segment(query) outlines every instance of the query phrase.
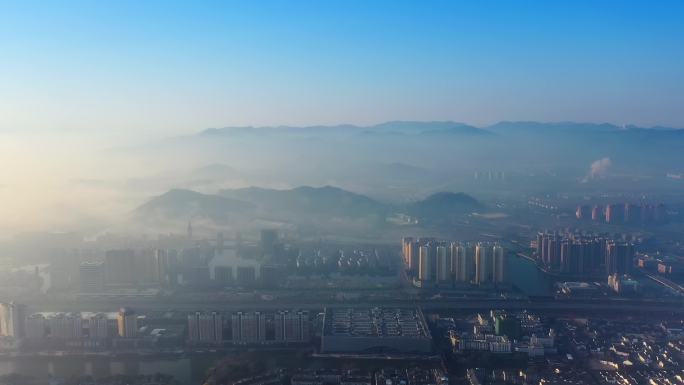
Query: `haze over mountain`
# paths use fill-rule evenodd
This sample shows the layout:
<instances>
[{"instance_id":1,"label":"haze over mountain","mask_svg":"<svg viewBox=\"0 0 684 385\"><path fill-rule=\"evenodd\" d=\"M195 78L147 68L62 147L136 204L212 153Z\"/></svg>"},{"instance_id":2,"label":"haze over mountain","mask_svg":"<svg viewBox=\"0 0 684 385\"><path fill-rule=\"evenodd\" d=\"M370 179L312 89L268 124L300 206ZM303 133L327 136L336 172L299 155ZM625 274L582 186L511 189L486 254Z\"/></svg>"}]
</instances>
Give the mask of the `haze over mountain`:
<instances>
[{"instance_id":1,"label":"haze over mountain","mask_svg":"<svg viewBox=\"0 0 684 385\"><path fill-rule=\"evenodd\" d=\"M107 1L0 1L0 385L414 385L509 384L684 385L684 1L444 1L349 0Z\"/></svg>"},{"instance_id":2,"label":"haze over mountain","mask_svg":"<svg viewBox=\"0 0 684 385\"><path fill-rule=\"evenodd\" d=\"M387 206L368 197L338 188L330 186L316 187L302 186L289 190L279 190L254 187L230 190L220 190L218 195L253 203L263 211L271 214L295 217L300 216L341 217L348 218L374 216L384 217L388 210Z\"/></svg>"},{"instance_id":3,"label":"haze over mountain","mask_svg":"<svg viewBox=\"0 0 684 385\"><path fill-rule=\"evenodd\" d=\"M332 134L344 135L357 134L396 134L415 135L440 133L449 134L480 135L490 134L487 130L462 123L449 121L434 121L430 122L412 121L391 121L369 126L360 126L348 124L329 126L285 126L237 127L209 128L199 133L199 135L219 136L242 135L293 134L300 134L317 136L323 134L327 135Z\"/></svg>"},{"instance_id":4,"label":"haze over mountain","mask_svg":"<svg viewBox=\"0 0 684 385\"><path fill-rule=\"evenodd\" d=\"M173 189L159 196L153 198L136 209L134 212L136 219L147 221L154 220L177 219L183 219L190 220L195 217L205 217L215 221L222 222L244 218L245 216L254 212L256 208L253 204L244 201L222 197L215 195L209 195L187 190Z\"/></svg>"},{"instance_id":5,"label":"haze over mountain","mask_svg":"<svg viewBox=\"0 0 684 385\"><path fill-rule=\"evenodd\" d=\"M684 127L684 90L681 7L676 1L658 5L641 0L622 7L609 2L544 2L539 6L521 7L513 1L496 5L474 2L298 2L263 4L259 2L178 3L136 2L48 3L16 2L1 7L0 28L3 35L0 86L0 239L28 230L101 232L150 197L174 188L214 194L219 190L257 186L276 189L332 185L388 203L415 201L438 191L463 191L485 202L499 195L556 191L601 191L624 188L648 194L678 181L665 175L682 175L682 131L668 128ZM587 178L592 163L610 158L611 169L600 178ZM489 181L490 171L505 177Z\"/></svg>"},{"instance_id":6,"label":"haze over mountain","mask_svg":"<svg viewBox=\"0 0 684 385\"><path fill-rule=\"evenodd\" d=\"M265 221L298 225L318 224L325 227L347 221L365 220L374 226L385 226L388 216L396 214L408 214L422 221L433 223L444 222L468 215L485 206L465 193L439 192L420 200L395 204L379 202L366 196L330 186L317 187L301 186L293 189L281 190L253 187L220 191L216 195L203 194L192 191L174 189L151 199L133 211L131 219L137 223L155 224L181 223L189 221L210 221L215 225L229 225L241 222Z\"/></svg>"},{"instance_id":7,"label":"haze over mountain","mask_svg":"<svg viewBox=\"0 0 684 385\"><path fill-rule=\"evenodd\" d=\"M452 218L469 214L478 209L484 208L483 204L473 197L465 193L439 192L429 196L422 200L410 203L406 207L407 212L413 216L431 221L440 220L444 221Z\"/></svg>"},{"instance_id":8,"label":"haze over mountain","mask_svg":"<svg viewBox=\"0 0 684 385\"><path fill-rule=\"evenodd\" d=\"M81 145L82 151L69 151L71 144L62 139L45 143L43 154L69 152L70 157L60 155L60 163L50 162L36 163L32 170L44 169L49 178L28 178L18 169L4 175L0 196L12 207L23 208L7 218L6 224L16 229L30 229L39 218L43 228L68 229L103 229L149 198L172 189L187 189L210 195L253 186L286 191L298 186L334 186L364 195L377 202L395 205L418 200L439 191L462 191L486 201L505 194L536 193L553 190L597 193L614 190L638 191L646 194L670 191L680 180L666 176L684 173L681 149L684 145L684 130L664 127L643 128L626 125L562 122L501 122L490 126L478 127L451 121L392 121L369 126L349 125L323 126L230 127L202 130L194 134L143 142L134 140L130 146L109 146L108 142L97 142ZM610 167L597 178L589 178L591 165L600 159L610 159ZM15 154L32 153L35 141L16 148ZM379 211L371 205L367 209L374 213ZM501 178L489 181L492 175Z\"/></svg>"},{"instance_id":9,"label":"haze over mountain","mask_svg":"<svg viewBox=\"0 0 684 385\"><path fill-rule=\"evenodd\" d=\"M197 167L210 163L223 162L251 177L250 184L287 186L332 184L388 199L404 199L445 189L454 189L451 180L481 170L494 170L512 173L537 174L541 173L562 174L567 178L581 179L592 162L604 158L612 158L615 174L661 178L668 172L679 172L680 148L684 143L684 129L622 127L609 124L575 123L503 122L487 127L479 128L455 122L406 122L398 121L363 127L350 125L301 127L231 127L205 130L195 135L176 138L131 151L194 160ZM392 174L387 165L408 165L413 191L404 188L402 178ZM422 179L414 171L419 169L426 170ZM374 170L368 177L368 170Z\"/></svg>"}]
</instances>

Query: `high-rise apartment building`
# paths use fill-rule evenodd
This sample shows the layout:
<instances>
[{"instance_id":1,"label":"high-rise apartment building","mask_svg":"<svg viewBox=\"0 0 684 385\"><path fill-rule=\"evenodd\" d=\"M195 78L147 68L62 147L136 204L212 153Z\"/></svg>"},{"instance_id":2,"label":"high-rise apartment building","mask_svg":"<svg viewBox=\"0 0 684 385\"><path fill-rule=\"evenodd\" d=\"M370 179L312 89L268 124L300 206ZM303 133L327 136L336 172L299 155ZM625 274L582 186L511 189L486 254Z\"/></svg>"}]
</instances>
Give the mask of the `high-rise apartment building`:
<instances>
[{"instance_id":1,"label":"high-rise apartment building","mask_svg":"<svg viewBox=\"0 0 684 385\"><path fill-rule=\"evenodd\" d=\"M128 286L137 284L137 279L135 255L134 250L128 249L116 250L108 250L105 254L105 262L106 280L107 284L119 286Z\"/></svg>"},{"instance_id":2,"label":"high-rise apartment building","mask_svg":"<svg viewBox=\"0 0 684 385\"><path fill-rule=\"evenodd\" d=\"M274 318L275 334L275 340L281 342L305 342L309 341L311 324L308 311L277 311Z\"/></svg>"},{"instance_id":3,"label":"high-rise apartment building","mask_svg":"<svg viewBox=\"0 0 684 385\"><path fill-rule=\"evenodd\" d=\"M451 265L450 250L446 245L441 245L436 247L436 272L437 280L441 282L450 281L451 279Z\"/></svg>"},{"instance_id":4,"label":"high-rise apartment building","mask_svg":"<svg viewBox=\"0 0 684 385\"><path fill-rule=\"evenodd\" d=\"M403 238L405 261L410 261L410 257L414 254L412 250L413 245L417 245L418 263L418 269L414 274L409 268L408 273L417 279L421 285L427 282L434 282L438 284L447 282L463 284L468 283L482 284L487 283L500 283L505 282L506 261L504 249L497 243L484 242L473 244L458 242L447 242L429 238L421 238L416 241L410 238ZM541 242L545 237L540 237Z\"/></svg>"},{"instance_id":5,"label":"high-rise apartment building","mask_svg":"<svg viewBox=\"0 0 684 385\"><path fill-rule=\"evenodd\" d=\"M575 214L577 219L584 220L590 219L592 215L592 209L590 206L586 205L581 205L577 206Z\"/></svg>"},{"instance_id":6,"label":"high-rise apartment building","mask_svg":"<svg viewBox=\"0 0 684 385\"><path fill-rule=\"evenodd\" d=\"M125 308L122 308L119 312L117 316L117 325L118 333L119 337L126 338L136 338L138 330L137 314L133 310Z\"/></svg>"},{"instance_id":7,"label":"high-rise apartment building","mask_svg":"<svg viewBox=\"0 0 684 385\"><path fill-rule=\"evenodd\" d=\"M624 219L625 210L623 205L619 204L607 204L605 212L605 221L610 224L616 224L623 223L625 218Z\"/></svg>"},{"instance_id":8,"label":"high-rise apartment building","mask_svg":"<svg viewBox=\"0 0 684 385\"><path fill-rule=\"evenodd\" d=\"M598 273L603 274L601 267L604 265L606 252L606 238L599 235L576 232L552 233L545 233L541 232L537 234L537 258L549 269L555 272L576 275L589 275Z\"/></svg>"},{"instance_id":9,"label":"high-rise apartment building","mask_svg":"<svg viewBox=\"0 0 684 385\"><path fill-rule=\"evenodd\" d=\"M45 318L42 314L38 313L39 314L34 314L28 317L26 323L26 339L37 340L41 339L45 337L47 333L47 323Z\"/></svg>"},{"instance_id":10,"label":"high-rise apartment building","mask_svg":"<svg viewBox=\"0 0 684 385\"><path fill-rule=\"evenodd\" d=\"M256 268L252 266L238 266L236 270L236 282L240 285L248 286L256 284Z\"/></svg>"},{"instance_id":11,"label":"high-rise apartment building","mask_svg":"<svg viewBox=\"0 0 684 385\"><path fill-rule=\"evenodd\" d=\"M419 265L418 278L422 281L431 281L433 278L431 271L435 268L432 266L433 262L431 246L426 245L424 246L420 246L419 251Z\"/></svg>"},{"instance_id":12,"label":"high-rise apartment building","mask_svg":"<svg viewBox=\"0 0 684 385\"><path fill-rule=\"evenodd\" d=\"M266 339L266 317L264 313L258 311L254 312L238 312L231 315L232 338L235 343L263 343Z\"/></svg>"},{"instance_id":13,"label":"high-rise apartment building","mask_svg":"<svg viewBox=\"0 0 684 385\"><path fill-rule=\"evenodd\" d=\"M277 254L279 235L277 229L262 229L260 233L260 245L264 254L272 257Z\"/></svg>"},{"instance_id":14,"label":"high-rise apartment building","mask_svg":"<svg viewBox=\"0 0 684 385\"><path fill-rule=\"evenodd\" d=\"M503 247L497 244L497 245L492 246L493 265L492 263L493 270L492 275L494 283L504 283L506 278L505 273L506 269L505 262L505 253Z\"/></svg>"},{"instance_id":15,"label":"high-rise apartment building","mask_svg":"<svg viewBox=\"0 0 684 385\"><path fill-rule=\"evenodd\" d=\"M88 319L89 338L95 340L104 340L109 338L109 323L108 319L106 315L102 313L97 314L93 315Z\"/></svg>"},{"instance_id":16,"label":"high-rise apartment building","mask_svg":"<svg viewBox=\"0 0 684 385\"><path fill-rule=\"evenodd\" d=\"M631 224L637 224L641 223L642 217L641 206L636 204L630 203L625 203L624 208L624 222Z\"/></svg>"},{"instance_id":17,"label":"high-rise apartment building","mask_svg":"<svg viewBox=\"0 0 684 385\"><path fill-rule=\"evenodd\" d=\"M105 291L105 268L103 262L82 262L79 270L80 284L80 291L83 293L101 293Z\"/></svg>"},{"instance_id":18,"label":"high-rise apartment building","mask_svg":"<svg viewBox=\"0 0 684 385\"><path fill-rule=\"evenodd\" d=\"M413 238L411 237L402 237L402 257L405 265L409 267L410 259L409 257L410 253L410 247L413 242Z\"/></svg>"},{"instance_id":19,"label":"high-rise apartment building","mask_svg":"<svg viewBox=\"0 0 684 385\"><path fill-rule=\"evenodd\" d=\"M558 269L560 265L561 255L561 239L558 235L554 234L552 236L546 239L546 248L545 263L554 269Z\"/></svg>"},{"instance_id":20,"label":"high-rise apartment building","mask_svg":"<svg viewBox=\"0 0 684 385\"><path fill-rule=\"evenodd\" d=\"M207 313L198 312L188 315L188 340L192 343L203 343L220 344L223 340L223 318L222 314L215 312Z\"/></svg>"},{"instance_id":21,"label":"high-rise apartment building","mask_svg":"<svg viewBox=\"0 0 684 385\"><path fill-rule=\"evenodd\" d=\"M230 266L216 266L214 269L214 280L217 284L226 285L232 284L234 282L233 275L233 268Z\"/></svg>"},{"instance_id":22,"label":"high-rise apartment building","mask_svg":"<svg viewBox=\"0 0 684 385\"><path fill-rule=\"evenodd\" d=\"M178 265L177 254L175 250L157 249L153 250L152 263L152 282L164 286L169 286L177 283L177 271Z\"/></svg>"},{"instance_id":23,"label":"high-rise apartment building","mask_svg":"<svg viewBox=\"0 0 684 385\"><path fill-rule=\"evenodd\" d=\"M57 313L47 319L47 324L51 338L61 340L68 340L81 339L83 336L83 325L82 318L80 313Z\"/></svg>"},{"instance_id":24,"label":"high-rise apartment building","mask_svg":"<svg viewBox=\"0 0 684 385\"><path fill-rule=\"evenodd\" d=\"M9 337L20 338L25 337L27 316L26 311L26 306L22 304L18 304L13 302L7 303L0 303L0 335Z\"/></svg>"},{"instance_id":25,"label":"high-rise apartment building","mask_svg":"<svg viewBox=\"0 0 684 385\"><path fill-rule=\"evenodd\" d=\"M630 274L633 262L634 252L634 246L629 243L612 241L607 244L606 263L605 261L606 273L608 275L618 274L619 275Z\"/></svg>"},{"instance_id":26,"label":"high-rise apartment building","mask_svg":"<svg viewBox=\"0 0 684 385\"><path fill-rule=\"evenodd\" d=\"M407 258L407 264L410 271L414 273L417 273L419 269L419 250L420 244L416 241L411 241L407 249L408 253Z\"/></svg>"},{"instance_id":27,"label":"high-rise apartment building","mask_svg":"<svg viewBox=\"0 0 684 385\"><path fill-rule=\"evenodd\" d=\"M482 243L478 243L475 248L475 268L476 272L475 277L475 283L479 285L482 284L487 283L491 281L492 261L491 249L487 245Z\"/></svg>"},{"instance_id":28,"label":"high-rise apartment building","mask_svg":"<svg viewBox=\"0 0 684 385\"><path fill-rule=\"evenodd\" d=\"M475 247L475 284L498 283L496 284L505 282L505 271L506 267L505 260L505 253L503 247L497 244L483 243L478 243Z\"/></svg>"},{"instance_id":29,"label":"high-rise apartment building","mask_svg":"<svg viewBox=\"0 0 684 385\"><path fill-rule=\"evenodd\" d=\"M474 253L471 247L454 242L451 245L452 273L456 281L462 283L467 283L471 281L472 271L474 263L473 261Z\"/></svg>"}]
</instances>

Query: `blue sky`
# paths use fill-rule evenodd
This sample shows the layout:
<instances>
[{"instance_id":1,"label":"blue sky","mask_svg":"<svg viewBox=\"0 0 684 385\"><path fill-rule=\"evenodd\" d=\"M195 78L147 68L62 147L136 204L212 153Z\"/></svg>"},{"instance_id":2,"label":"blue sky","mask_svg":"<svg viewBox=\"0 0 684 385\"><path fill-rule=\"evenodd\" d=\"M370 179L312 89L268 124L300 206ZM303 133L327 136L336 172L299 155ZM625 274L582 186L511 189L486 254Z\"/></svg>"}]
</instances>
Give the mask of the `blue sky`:
<instances>
[{"instance_id":1,"label":"blue sky","mask_svg":"<svg viewBox=\"0 0 684 385\"><path fill-rule=\"evenodd\" d=\"M481 125L503 120L588 121L684 127L684 2L672 1L258 1L185 2L162 1L0 2L0 131L63 131L180 133L230 125L373 123L388 120L454 120Z\"/></svg>"}]
</instances>

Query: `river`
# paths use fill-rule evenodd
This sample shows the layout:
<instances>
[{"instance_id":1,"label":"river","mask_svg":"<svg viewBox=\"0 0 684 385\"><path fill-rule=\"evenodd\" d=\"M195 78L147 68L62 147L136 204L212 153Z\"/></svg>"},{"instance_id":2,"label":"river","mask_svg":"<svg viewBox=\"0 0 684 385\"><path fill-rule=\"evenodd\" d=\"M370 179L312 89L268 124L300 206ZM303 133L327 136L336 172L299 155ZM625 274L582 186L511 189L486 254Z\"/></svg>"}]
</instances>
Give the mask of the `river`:
<instances>
[{"instance_id":1,"label":"river","mask_svg":"<svg viewBox=\"0 0 684 385\"><path fill-rule=\"evenodd\" d=\"M507 279L525 294L532 296L544 296L552 294L553 284L552 279L543 272L539 270L534 262L528 259L514 255L509 255L506 262L507 265L506 269Z\"/></svg>"},{"instance_id":2,"label":"river","mask_svg":"<svg viewBox=\"0 0 684 385\"><path fill-rule=\"evenodd\" d=\"M129 375L161 373L171 375L183 385L192 385L201 383L208 369L213 366L219 357L217 354L200 354L187 357L173 358L101 357L62 356L40 357L14 357L10 358L0 357L0 375L17 374L34 378L37 383L43 383L47 384L50 377L65 378L84 376L102 377L111 375L124 374Z\"/></svg>"}]
</instances>

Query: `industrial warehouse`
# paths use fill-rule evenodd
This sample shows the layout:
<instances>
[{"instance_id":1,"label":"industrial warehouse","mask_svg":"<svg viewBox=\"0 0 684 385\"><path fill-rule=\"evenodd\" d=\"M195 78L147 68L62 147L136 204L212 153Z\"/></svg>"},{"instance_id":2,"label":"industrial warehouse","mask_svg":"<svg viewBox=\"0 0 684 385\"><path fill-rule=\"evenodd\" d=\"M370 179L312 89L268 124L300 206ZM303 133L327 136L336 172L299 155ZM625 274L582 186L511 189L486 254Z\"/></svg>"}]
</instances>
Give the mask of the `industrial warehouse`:
<instances>
[{"instance_id":1,"label":"industrial warehouse","mask_svg":"<svg viewBox=\"0 0 684 385\"><path fill-rule=\"evenodd\" d=\"M430 353L432 349L432 339L421 310L417 308L329 308L325 309L324 327L321 343L321 351L325 353L342 353L353 352L376 353Z\"/></svg>"}]
</instances>

